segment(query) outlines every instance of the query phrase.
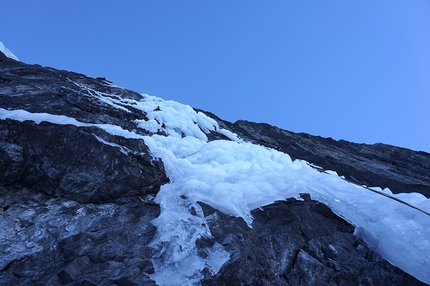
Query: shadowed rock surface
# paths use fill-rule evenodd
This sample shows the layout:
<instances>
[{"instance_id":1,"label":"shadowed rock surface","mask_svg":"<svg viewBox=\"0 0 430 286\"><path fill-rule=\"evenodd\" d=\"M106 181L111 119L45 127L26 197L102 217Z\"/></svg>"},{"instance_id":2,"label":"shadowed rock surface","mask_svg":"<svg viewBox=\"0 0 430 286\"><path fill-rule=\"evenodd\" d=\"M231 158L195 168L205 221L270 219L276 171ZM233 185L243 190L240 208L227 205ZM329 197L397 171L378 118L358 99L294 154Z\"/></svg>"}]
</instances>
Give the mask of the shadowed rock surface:
<instances>
[{"instance_id":1,"label":"shadowed rock surface","mask_svg":"<svg viewBox=\"0 0 430 286\"><path fill-rule=\"evenodd\" d=\"M114 136L94 126L81 127L42 122L7 120L0 120L0 285L156 285L149 277L154 270L151 260L154 253L148 246L157 231L150 221L159 215L161 209L152 200L162 185L168 182L162 161L151 157L144 141ZM206 248L218 240L230 254L231 258L216 276L205 275L203 285L422 285L417 280L383 260L352 234L354 228L332 213L327 207L304 196L305 201L290 200L277 202L260 210L253 210L254 221L252 230L241 219L227 216L203 204L203 208L214 237L197 240L197 246L204 256ZM103 78L91 78L80 74L21 63L7 58L0 52L0 107L8 110L23 109L30 112L64 115L85 123L98 124L111 124L139 134L149 134L134 123L136 119L145 120L146 116L140 110L127 106L123 108L118 107L128 99L138 100L143 97L138 93L117 87ZM395 162L395 180L410 186L416 185L425 192L428 181L423 174L428 170L428 154L407 150L399 156L391 156L383 144L378 154L363 155L352 147L344 148L337 147L336 142L307 135L298 135L269 126L243 122L233 124L217 119L221 125L237 133L243 138L290 153L291 157L304 159L328 169L337 170L338 161L330 163L339 154L359 160L361 164L347 164L342 170L350 173L350 177L375 185L391 182L391 173L383 172L369 178L366 173L377 156L385 158L387 164ZM224 139L220 134L211 134L211 140ZM344 142L344 146L357 146L352 143ZM374 163L380 168L382 159Z\"/></svg>"},{"instance_id":2,"label":"shadowed rock surface","mask_svg":"<svg viewBox=\"0 0 430 286\"><path fill-rule=\"evenodd\" d=\"M0 285L156 285L147 275L154 271L150 259L153 251L147 246L152 239L156 228L149 222L160 214L158 205L131 198L121 203L94 204L88 203L84 204L64 199L56 198L24 188L19 190L8 188L0 188L1 199L11 206L2 212L0 225L3 232L0 241L1 256L0 263Z\"/></svg>"},{"instance_id":3,"label":"shadowed rock surface","mask_svg":"<svg viewBox=\"0 0 430 286\"><path fill-rule=\"evenodd\" d=\"M144 197L148 194L155 195L159 189L160 185L168 181L164 171L164 167L160 160L153 160L147 147L142 140L130 139L111 135L95 127L78 127L71 125L61 125L44 122L37 124L29 121L21 122L13 120L1 120L0 125L0 175L1 181L0 186L8 186L17 189L25 187L29 188L36 192L42 192L57 197L63 197L83 203L91 202L96 203L114 202L118 199L140 196Z\"/></svg>"},{"instance_id":4,"label":"shadowed rock surface","mask_svg":"<svg viewBox=\"0 0 430 286\"><path fill-rule=\"evenodd\" d=\"M162 185L168 182L162 161L151 156L144 141L112 135L96 127L83 127L55 124L47 122L19 121L7 119L0 121L0 251L0 285L129 285L154 285L147 274L153 271L151 260L152 250L146 245L152 240L155 230L150 221L159 215L159 206L150 202ZM29 65L6 58L0 52L0 107L11 110L22 109L30 112L64 115L85 123L118 125L127 130L142 134L148 133L138 127L132 120L145 118L145 114L130 107L122 109L99 97L98 93L110 96L117 105L123 100L141 98L140 94L116 87L104 79L94 79L79 74L42 67L38 65Z\"/></svg>"},{"instance_id":5,"label":"shadowed rock surface","mask_svg":"<svg viewBox=\"0 0 430 286\"><path fill-rule=\"evenodd\" d=\"M252 229L248 228L245 222L240 218L231 218L215 210L209 206L202 204L206 217L215 239L222 244L230 254L230 260L224 264L219 273L213 277L208 277L203 281L203 285L379 285L426 285L409 276L405 276L403 272L382 259L380 255L370 250L362 240L353 235L354 227L334 214L329 208L322 204L304 196L305 201L298 201L293 198L283 201L279 201L251 212L254 218Z\"/></svg>"},{"instance_id":6,"label":"shadowed rock surface","mask_svg":"<svg viewBox=\"0 0 430 286\"><path fill-rule=\"evenodd\" d=\"M113 104L119 105L128 99L139 100L143 96L136 92L117 87L104 78L91 78L81 74L35 65L29 65L9 59L0 53L0 85L1 107L7 109L23 109L30 112L47 113L58 115L64 115L85 123L118 125L127 130L132 130L144 134L149 133L135 125L133 120L146 118L142 111L128 107L123 109L114 107Z\"/></svg>"}]
</instances>

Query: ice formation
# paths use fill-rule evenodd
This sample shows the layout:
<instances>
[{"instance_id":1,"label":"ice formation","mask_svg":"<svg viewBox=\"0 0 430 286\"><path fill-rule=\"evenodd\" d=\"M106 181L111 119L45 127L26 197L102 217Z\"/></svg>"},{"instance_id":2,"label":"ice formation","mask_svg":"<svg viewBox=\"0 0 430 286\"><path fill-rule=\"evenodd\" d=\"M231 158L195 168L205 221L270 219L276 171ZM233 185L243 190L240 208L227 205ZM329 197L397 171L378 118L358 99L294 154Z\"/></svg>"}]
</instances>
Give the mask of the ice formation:
<instances>
[{"instance_id":1,"label":"ice formation","mask_svg":"<svg viewBox=\"0 0 430 286\"><path fill-rule=\"evenodd\" d=\"M251 210L290 197L298 197L299 193L305 192L325 204L356 227L356 235L361 236L369 243L388 261L426 283L430 283L430 217L418 211L359 186L346 182L334 172L322 173L309 166L307 162L299 160L292 161L288 155L272 149L242 141L234 134L219 127L216 121L186 105L144 94L141 101L127 100L118 105L112 98L97 94L97 98L117 108L123 108L129 105L142 110L149 120L137 120L137 125L152 132L163 131L166 135L142 136L113 125L83 123L65 116L31 113L21 110L10 110L0 109L0 119L31 120L36 122L47 121L59 124L72 124L78 126L96 126L116 135L142 139L149 146L153 156L162 158L171 183L162 186L155 199L161 208L161 215L152 222L157 228L156 238L151 244L156 254L153 259L155 271L151 276L159 285L181 285L198 283L203 276L202 271L205 267L216 274L222 265L229 259L229 255L219 243L207 250L207 258L198 256L195 242L199 237L212 235L197 201L201 201L229 215L240 217L252 228ZM430 200L417 193L403 193L395 196L430 213ZM219 132L232 140L217 140L209 142L207 136L208 132ZM381 191L391 193L387 188Z\"/></svg>"}]
</instances>

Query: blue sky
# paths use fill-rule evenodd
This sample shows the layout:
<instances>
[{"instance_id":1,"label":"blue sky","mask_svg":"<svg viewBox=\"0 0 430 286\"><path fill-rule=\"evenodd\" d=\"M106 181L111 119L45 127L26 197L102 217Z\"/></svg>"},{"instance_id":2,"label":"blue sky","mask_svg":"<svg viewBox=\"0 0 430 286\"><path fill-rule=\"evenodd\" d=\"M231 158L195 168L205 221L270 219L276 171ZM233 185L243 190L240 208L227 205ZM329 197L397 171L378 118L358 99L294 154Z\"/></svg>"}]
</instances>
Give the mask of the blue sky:
<instances>
[{"instance_id":1,"label":"blue sky","mask_svg":"<svg viewBox=\"0 0 430 286\"><path fill-rule=\"evenodd\" d=\"M395 0L365 1L185 1L91 1L17 0L3 2L0 20L0 41L24 62L79 72L92 76L104 76L121 86L137 91L170 99L212 112L229 121L241 119L272 124L287 130L369 144L380 142L430 152L430 2L426 0L401 1Z\"/></svg>"}]
</instances>

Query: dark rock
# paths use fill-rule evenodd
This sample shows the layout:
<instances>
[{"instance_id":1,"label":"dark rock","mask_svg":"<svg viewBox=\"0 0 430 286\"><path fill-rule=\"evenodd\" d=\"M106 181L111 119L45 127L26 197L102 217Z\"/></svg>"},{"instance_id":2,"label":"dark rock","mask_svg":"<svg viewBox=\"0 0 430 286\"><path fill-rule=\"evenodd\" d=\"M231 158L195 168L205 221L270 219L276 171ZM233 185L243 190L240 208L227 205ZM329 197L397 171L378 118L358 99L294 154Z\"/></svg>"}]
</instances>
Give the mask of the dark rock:
<instances>
[{"instance_id":1,"label":"dark rock","mask_svg":"<svg viewBox=\"0 0 430 286\"><path fill-rule=\"evenodd\" d=\"M305 201L311 201L311 197L310 194L306 193L299 193L299 196Z\"/></svg>"},{"instance_id":2,"label":"dark rock","mask_svg":"<svg viewBox=\"0 0 430 286\"><path fill-rule=\"evenodd\" d=\"M60 125L44 122L37 124L28 121L24 122L18 122L14 120L1 120L0 125L0 131L2 135L0 145L0 186L11 186L15 188L26 187L38 192L42 192L55 196L60 196L80 202L92 202L96 203L111 202L117 199L135 196L144 197L149 194L156 194L160 186L168 181L161 161L154 159L149 155L149 151L143 140L128 139L111 135L95 127L78 127L71 125Z\"/></svg>"},{"instance_id":3,"label":"dark rock","mask_svg":"<svg viewBox=\"0 0 430 286\"><path fill-rule=\"evenodd\" d=\"M120 126L124 129L148 135L148 132L138 127L134 120L139 119L146 119L146 115L142 111L124 103L128 99L139 100L143 98L139 93L115 86L109 81L94 79L81 74L33 65L23 63L6 58L0 52L0 57L4 57L0 69L0 107L7 109L23 109L30 112L47 113L58 115L63 115L74 118L80 122L96 124L111 124Z\"/></svg>"},{"instance_id":4,"label":"dark rock","mask_svg":"<svg viewBox=\"0 0 430 286\"><path fill-rule=\"evenodd\" d=\"M231 218L202 203L202 207L215 240L222 244L230 254L231 259L225 263L218 274L212 277L207 274L202 285L425 285L383 260L380 256L367 247L363 241L353 235L354 228L345 221L334 214L324 205L313 200L305 201L295 201L289 200L276 202L259 210L251 211L254 218L252 229L247 227L244 221L240 218Z\"/></svg>"},{"instance_id":5,"label":"dark rock","mask_svg":"<svg viewBox=\"0 0 430 286\"><path fill-rule=\"evenodd\" d=\"M7 227L7 236L0 239L0 247L2 254L0 261L0 285L112 285L116 283L130 283L127 285L155 285L148 276L153 270L151 261L152 251L147 245L154 238L155 228L150 221L159 215L159 206L149 202L133 202L122 204L83 204L59 198L53 199L43 194L35 194L27 190L7 190L3 188L0 192L5 199L11 203L10 209L2 214L2 225Z\"/></svg>"},{"instance_id":6,"label":"dark rock","mask_svg":"<svg viewBox=\"0 0 430 286\"><path fill-rule=\"evenodd\" d=\"M19 189L25 187L37 192L43 192L56 197L60 196L80 202L92 202L96 203L111 202L121 198L136 197L144 197L149 194L156 194L160 186L168 181L161 161L150 156L149 151L143 140L129 139L111 135L96 127L79 127L72 125L62 125L45 122L38 124L29 121L1 120L0 125L0 186L7 186ZM29 65L6 58L0 52L2 60L0 67L0 107L7 109L23 109L30 112L69 116L85 123L98 124L113 124L127 130L143 134L148 134L134 123L135 119L146 119L145 114L129 105L122 104L124 100L131 99L138 100L143 97L135 92L116 87L110 82L103 78L94 79L80 74L33 65Z\"/></svg>"},{"instance_id":7,"label":"dark rock","mask_svg":"<svg viewBox=\"0 0 430 286\"><path fill-rule=\"evenodd\" d=\"M144 141L111 135L98 127L55 124L43 121L38 124L31 121L6 120L0 120L0 228L0 285L154 285L149 276L154 270L151 260L152 251L147 245L154 237L155 229L150 221L159 215L159 206L151 202L151 198L157 193L161 185L168 182L162 161L151 156ZM149 134L134 123L135 119L145 120L146 116L141 111L121 104L123 100L131 99L138 100L142 98L140 94L114 86L105 79L94 79L79 74L26 64L8 59L0 52L0 107L6 109L23 109L30 112L63 115L91 124L111 124L139 134Z\"/></svg>"}]
</instances>

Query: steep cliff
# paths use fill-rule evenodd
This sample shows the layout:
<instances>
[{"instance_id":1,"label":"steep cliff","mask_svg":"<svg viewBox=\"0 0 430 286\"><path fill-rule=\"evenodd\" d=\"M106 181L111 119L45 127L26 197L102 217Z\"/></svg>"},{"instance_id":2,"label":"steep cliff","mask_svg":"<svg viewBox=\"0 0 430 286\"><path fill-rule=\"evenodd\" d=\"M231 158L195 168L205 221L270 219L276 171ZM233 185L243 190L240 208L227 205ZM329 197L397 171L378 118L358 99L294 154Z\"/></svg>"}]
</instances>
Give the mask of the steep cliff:
<instances>
[{"instance_id":1,"label":"steep cliff","mask_svg":"<svg viewBox=\"0 0 430 286\"><path fill-rule=\"evenodd\" d=\"M169 126L137 106L135 102L145 100L143 95L114 85L104 78L92 78L76 73L22 63L0 54L0 104L3 114L0 120L0 285L155 285L160 264L169 263L169 246L183 252L186 245L160 240L159 224L154 222L166 206L153 199L171 179L164 163L149 146L154 146L150 136L177 136L182 139L203 129L209 141L234 139L224 128L238 134L243 139L274 148L327 169L333 170L360 184L390 187L393 191L429 193L430 154L380 144L372 146L341 142L303 134L296 134L270 126L242 121L231 124L212 115L219 125L210 126L205 116L193 110L190 129L184 130ZM189 284L217 285L422 285L420 281L393 266L367 246L363 240L353 235L354 227L321 203L313 200L305 193L300 198L289 198L252 210L252 228L240 217L234 217L201 202L194 204L185 194L177 197L179 208L188 212L187 220L198 220L208 232L193 237L191 251L196 250L196 257L205 263L203 269L194 273L194 261L186 261L186 268L177 271L188 272ZM187 236L194 236L194 229L183 223L182 229ZM165 284L176 285L172 277L165 277ZM172 215L166 222L177 223ZM159 106L148 110L158 112ZM172 225L174 234L178 225Z\"/></svg>"}]
</instances>

